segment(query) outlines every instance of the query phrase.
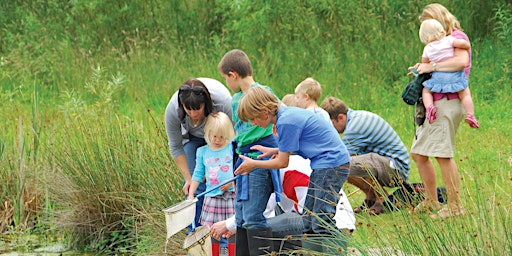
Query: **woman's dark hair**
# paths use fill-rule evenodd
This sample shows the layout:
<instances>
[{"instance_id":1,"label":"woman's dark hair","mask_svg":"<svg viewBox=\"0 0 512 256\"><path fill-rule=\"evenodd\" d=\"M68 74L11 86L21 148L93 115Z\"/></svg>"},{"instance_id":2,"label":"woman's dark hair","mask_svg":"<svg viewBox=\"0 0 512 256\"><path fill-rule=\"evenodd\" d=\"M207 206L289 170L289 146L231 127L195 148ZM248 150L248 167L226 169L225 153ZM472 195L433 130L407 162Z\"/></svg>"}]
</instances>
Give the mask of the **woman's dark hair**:
<instances>
[{"instance_id":1,"label":"woman's dark hair","mask_svg":"<svg viewBox=\"0 0 512 256\"><path fill-rule=\"evenodd\" d=\"M201 105L204 104L204 117L208 116L209 114L213 112L213 104L210 93L204 84L200 80L191 78L186 81L180 86L178 96L178 113L180 120L184 119L186 115L184 108L185 107L190 110L196 110L200 109Z\"/></svg>"}]
</instances>

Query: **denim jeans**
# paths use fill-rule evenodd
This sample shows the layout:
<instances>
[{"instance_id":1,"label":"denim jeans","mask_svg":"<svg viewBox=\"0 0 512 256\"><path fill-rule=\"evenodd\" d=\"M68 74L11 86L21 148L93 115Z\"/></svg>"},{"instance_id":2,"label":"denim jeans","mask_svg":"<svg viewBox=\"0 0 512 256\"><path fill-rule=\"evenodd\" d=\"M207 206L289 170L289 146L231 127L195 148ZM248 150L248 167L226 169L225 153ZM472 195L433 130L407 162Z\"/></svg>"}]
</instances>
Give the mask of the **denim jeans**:
<instances>
[{"instance_id":1,"label":"denim jeans","mask_svg":"<svg viewBox=\"0 0 512 256\"><path fill-rule=\"evenodd\" d=\"M237 198L235 202L235 213L237 226L247 229L254 229L267 228L268 226L266 219L263 214L266 208L267 203L271 193L273 192L273 187L270 173L268 169L261 169L257 168L252 170L248 175L248 187L243 189L248 189L248 200L241 200ZM236 183L236 192L241 191L241 187L242 183L239 178ZM240 158L238 162L243 162Z\"/></svg>"},{"instance_id":2,"label":"denim jeans","mask_svg":"<svg viewBox=\"0 0 512 256\"><path fill-rule=\"evenodd\" d=\"M191 176L192 176L196 163L196 152L199 147L206 145L206 141L202 138L194 137L196 136L189 135L189 141L184 144L184 149L187 162ZM195 218L194 222L196 227L200 226L199 221L204 201L204 197L200 197L202 198L198 198L198 202L196 204ZM194 195L196 196L206 190L206 186L204 183L200 183ZM193 231L191 224L188 228L189 231Z\"/></svg>"},{"instance_id":3,"label":"denim jeans","mask_svg":"<svg viewBox=\"0 0 512 256\"><path fill-rule=\"evenodd\" d=\"M304 228L303 220L301 215L295 212L290 212L286 213L282 213L271 218L267 219L267 223L272 229L272 233L274 240L274 250L279 252L287 250L299 249L301 245L302 235ZM281 255L289 255L284 253Z\"/></svg>"},{"instance_id":4,"label":"denim jeans","mask_svg":"<svg viewBox=\"0 0 512 256\"><path fill-rule=\"evenodd\" d=\"M273 236L277 238L279 237L281 238L285 237L289 235L302 235L304 227L303 221L301 215L295 212L286 212L288 213L283 213L275 216L268 219L267 220L268 225L272 228Z\"/></svg>"},{"instance_id":5,"label":"denim jeans","mask_svg":"<svg viewBox=\"0 0 512 256\"><path fill-rule=\"evenodd\" d=\"M347 180L349 169L334 167L336 168L314 169L311 174L305 203L304 224L304 233L329 234L329 229L332 228L337 229L333 218L336 212L336 208L339 198L339 192L345 181Z\"/></svg>"},{"instance_id":6,"label":"denim jeans","mask_svg":"<svg viewBox=\"0 0 512 256\"><path fill-rule=\"evenodd\" d=\"M266 219L263 214L265 210L269 198L274 189L270 171L267 169L262 169L256 168L244 177L236 181L236 190L237 196L235 202L235 214L237 227L241 227L247 229L254 229L267 228L268 226ZM237 147L238 151L243 154L258 153L258 151L251 150L250 147L254 145L261 145L269 147L277 147L277 143L275 139L274 135L269 135L255 142L241 147ZM235 166L235 170L243 161L240 157ZM240 199L245 192L247 192L248 198L246 199Z\"/></svg>"}]
</instances>

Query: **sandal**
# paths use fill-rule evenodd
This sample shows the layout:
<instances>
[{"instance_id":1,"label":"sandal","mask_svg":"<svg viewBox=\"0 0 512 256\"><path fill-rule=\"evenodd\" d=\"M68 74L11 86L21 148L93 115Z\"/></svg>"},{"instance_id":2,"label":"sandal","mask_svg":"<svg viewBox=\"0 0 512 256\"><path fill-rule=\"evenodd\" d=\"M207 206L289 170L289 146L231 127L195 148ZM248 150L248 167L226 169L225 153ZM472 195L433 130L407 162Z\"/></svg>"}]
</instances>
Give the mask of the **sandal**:
<instances>
[{"instance_id":1,"label":"sandal","mask_svg":"<svg viewBox=\"0 0 512 256\"><path fill-rule=\"evenodd\" d=\"M463 207L458 207L458 210L453 210L448 207L449 206L445 206L435 214L430 215L430 217L434 219L439 218L446 218L453 217L461 215L465 215L465 211Z\"/></svg>"},{"instance_id":2,"label":"sandal","mask_svg":"<svg viewBox=\"0 0 512 256\"><path fill-rule=\"evenodd\" d=\"M424 200L415 207L412 211L412 213L416 214L425 213L429 213L431 212L440 210L442 207L440 203L436 201L430 201Z\"/></svg>"},{"instance_id":3,"label":"sandal","mask_svg":"<svg viewBox=\"0 0 512 256\"><path fill-rule=\"evenodd\" d=\"M467 114L465 120L470 126L472 128L479 128L479 126L478 122L475 117L475 116L471 114Z\"/></svg>"},{"instance_id":4,"label":"sandal","mask_svg":"<svg viewBox=\"0 0 512 256\"><path fill-rule=\"evenodd\" d=\"M376 201L370 209L369 208L369 213L374 215L378 215L384 212L384 209L382 204L377 202Z\"/></svg>"},{"instance_id":5,"label":"sandal","mask_svg":"<svg viewBox=\"0 0 512 256\"><path fill-rule=\"evenodd\" d=\"M376 201L372 200L365 199L361 205L353 209L353 212L356 213L360 213L371 207L376 203L374 202Z\"/></svg>"},{"instance_id":6,"label":"sandal","mask_svg":"<svg viewBox=\"0 0 512 256\"><path fill-rule=\"evenodd\" d=\"M437 107L433 105L430 105L427 109L427 119L431 125L437 118L436 114L437 112Z\"/></svg>"}]
</instances>

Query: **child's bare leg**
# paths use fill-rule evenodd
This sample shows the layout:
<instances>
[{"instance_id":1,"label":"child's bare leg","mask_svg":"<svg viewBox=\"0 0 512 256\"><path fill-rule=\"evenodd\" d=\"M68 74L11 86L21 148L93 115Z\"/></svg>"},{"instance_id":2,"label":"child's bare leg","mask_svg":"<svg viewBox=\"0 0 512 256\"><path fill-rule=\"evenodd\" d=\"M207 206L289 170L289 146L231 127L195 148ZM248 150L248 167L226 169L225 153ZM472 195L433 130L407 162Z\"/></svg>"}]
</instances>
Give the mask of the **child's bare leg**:
<instances>
[{"instance_id":1,"label":"child's bare leg","mask_svg":"<svg viewBox=\"0 0 512 256\"><path fill-rule=\"evenodd\" d=\"M422 97L423 103L426 109L430 106L433 105L433 98L432 91L431 91L423 86L422 93Z\"/></svg>"},{"instance_id":2,"label":"child's bare leg","mask_svg":"<svg viewBox=\"0 0 512 256\"><path fill-rule=\"evenodd\" d=\"M470 87L458 92L459 97L464 108L466 112L466 116L465 121L469 124L471 128L478 128L479 126L478 122L475 117L474 114L474 107L472 99L469 88Z\"/></svg>"},{"instance_id":3,"label":"child's bare leg","mask_svg":"<svg viewBox=\"0 0 512 256\"><path fill-rule=\"evenodd\" d=\"M422 91L422 95L423 103L426 109L427 113L426 112L426 117L429 122L429 123L433 123L436 119L437 118L436 115L437 109L433 104L433 97L432 93L434 93L428 89L424 87Z\"/></svg>"},{"instance_id":4,"label":"child's bare leg","mask_svg":"<svg viewBox=\"0 0 512 256\"><path fill-rule=\"evenodd\" d=\"M458 92L459 97L464 108L466 112L466 115L474 115L474 107L472 99L469 88L468 86L467 88L463 90Z\"/></svg>"}]
</instances>

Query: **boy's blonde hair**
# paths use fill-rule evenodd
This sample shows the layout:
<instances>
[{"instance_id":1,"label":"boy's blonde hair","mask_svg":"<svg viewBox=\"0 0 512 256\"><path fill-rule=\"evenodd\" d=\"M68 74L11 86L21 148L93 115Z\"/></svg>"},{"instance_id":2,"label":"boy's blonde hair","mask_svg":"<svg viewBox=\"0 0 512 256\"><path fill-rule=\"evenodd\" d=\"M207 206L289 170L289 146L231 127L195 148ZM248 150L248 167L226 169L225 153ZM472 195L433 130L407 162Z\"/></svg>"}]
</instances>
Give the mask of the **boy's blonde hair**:
<instances>
[{"instance_id":1,"label":"boy's blonde hair","mask_svg":"<svg viewBox=\"0 0 512 256\"><path fill-rule=\"evenodd\" d=\"M246 53L239 49L235 49L226 53L221 60L218 65L218 70L223 74L229 74L229 72L235 72L243 78L248 76L252 76L253 71L251 63Z\"/></svg>"},{"instance_id":2,"label":"boy's blonde hair","mask_svg":"<svg viewBox=\"0 0 512 256\"><path fill-rule=\"evenodd\" d=\"M247 93L242 97L239 103L238 112L238 118L244 122L247 122L261 116L263 112L268 110L270 115L276 116L280 104L276 97L268 90L260 86L256 86L249 89Z\"/></svg>"},{"instance_id":3,"label":"boy's blonde hair","mask_svg":"<svg viewBox=\"0 0 512 256\"><path fill-rule=\"evenodd\" d=\"M287 105L285 106L290 106L297 107L297 102L296 98L294 94L286 94L281 100L283 104Z\"/></svg>"},{"instance_id":4,"label":"boy's blonde hair","mask_svg":"<svg viewBox=\"0 0 512 256\"><path fill-rule=\"evenodd\" d=\"M207 117L204 129L204 134L205 134L204 138L207 143L210 144L210 136L213 135L221 136L226 139L226 145L232 141L235 137L235 133L232 122L228 115L223 112L216 112L211 114Z\"/></svg>"},{"instance_id":5,"label":"boy's blonde hair","mask_svg":"<svg viewBox=\"0 0 512 256\"><path fill-rule=\"evenodd\" d=\"M421 15L418 17L421 22L428 19L434 19L438 21L442 24L447 36L448 35L451 35L453 29L456 29L462 31L462 29L459 22L454 15L447 10L444 6L440 4L434 3L435 4L430 4L426 6L423 10Z\"/></svg>"},{"instance_id":6,"label":"boy's blonde hair","mask_svg":"<svg viewBox=\"0 0 512 256\"><path fill-rule=\"evenodd\" d=\"M420 40L425 44L438 40L446 36L446 33L441 23L438 21L434 19L427 19L422 22L420 27L419 34Z\"/></svg>"},{"instance_id":7,"label":"boy's blonde hair","mask_svg":"<svg viewBox=\"0 0 512 256\"><path fill-rule=\"evenodd\" d=\"M321 86L319 82L314 79L310 77L304 80L300 83L299 83L295 89L295 94L304 95L308 94L307 95L311 98L310 99L316 102L320 99L322 92Z\"/></svg>"}]
</instances>

